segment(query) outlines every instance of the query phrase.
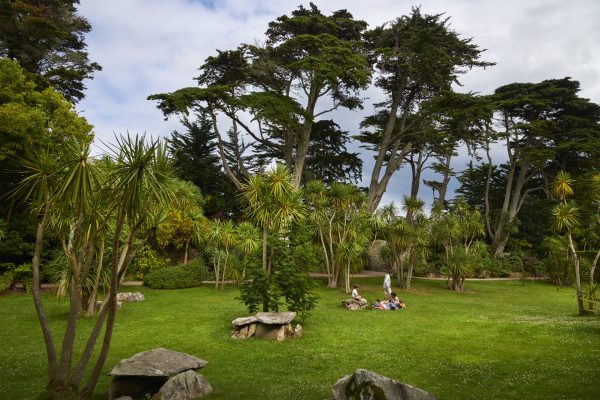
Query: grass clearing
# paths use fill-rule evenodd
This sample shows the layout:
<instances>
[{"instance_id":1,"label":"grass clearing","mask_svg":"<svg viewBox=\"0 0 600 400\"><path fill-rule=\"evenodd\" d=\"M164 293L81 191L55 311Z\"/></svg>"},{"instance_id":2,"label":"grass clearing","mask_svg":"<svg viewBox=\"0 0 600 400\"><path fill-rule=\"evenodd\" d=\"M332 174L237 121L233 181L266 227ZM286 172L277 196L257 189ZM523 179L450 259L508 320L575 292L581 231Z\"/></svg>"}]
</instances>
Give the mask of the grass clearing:
<instances>
[{"instance_id":1,"label":"grass clearing","mask_svg":"<svg viewBox=\"0 0 600 400\"><path fill-rule=\"evenodd\" d=\"M142 291L147 299L144 303L126 303L119 312L111 351L104 369L106 373L121 359L155 347L163 347L196 355L210 362L202 372L216 390L209 399L324 399L331 395L331 387L336 380L357 368L365 368L430 391L441 399L600 399L600 319L576 317L577 308L572 289L557 289L543 282L493 281L466 282L467 293L448 292L443 281L415 280L413 291L398 291L399 297L407 302L408 308L400 311L348 311L341 308L340 300L349 296L340 291L327 290L321 282L319 303L311 318L303 323L304 338L279 343L272 341L230 339L230 321L248 314L237 299L238 291L234 286L218 292L210 286L172 291L127 287L121 291ZM0 298L0 399L32 399L39 393L45 382L46 356L31 297L23 293ZM45 301L54 330L64 327L68 310L67 302L57 302L51 294L46 294ZM361 293L372 302L382 294L380 278L356 278ZM94 399L105 399L110 378L105 374L99 382ZM79 328L88 333L92 320L82 320ZM79 346L83 347L85 338L79 338Z\"/></svg>"}]
</instances>

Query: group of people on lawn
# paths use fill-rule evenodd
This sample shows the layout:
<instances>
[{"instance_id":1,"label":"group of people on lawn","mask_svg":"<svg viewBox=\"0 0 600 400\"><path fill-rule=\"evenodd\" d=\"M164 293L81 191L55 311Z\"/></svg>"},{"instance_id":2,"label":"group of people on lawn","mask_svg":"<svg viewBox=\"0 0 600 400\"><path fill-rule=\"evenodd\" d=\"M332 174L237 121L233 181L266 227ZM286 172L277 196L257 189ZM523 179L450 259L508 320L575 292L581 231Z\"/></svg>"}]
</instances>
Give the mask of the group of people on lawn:
<instances>
[{"instance_id":1,"label":"group of people on lawn","mask_svg":"<svg viewBox=\"0 0 600 400\"><path fill-rule=\"evenodd\" d=\"M391 285L391 276L388 274L386 274L384 280L383 286L384 290L384 300L377 299L373 306L374 309L389 310L396 310L406 308L406 304L402 301L404 300L399 299L396 293L392 292ZM357 288L359 287L355 284L352 291L352 300L364 300L364 298L359 294Z\"/></svg>"}]
</instances>

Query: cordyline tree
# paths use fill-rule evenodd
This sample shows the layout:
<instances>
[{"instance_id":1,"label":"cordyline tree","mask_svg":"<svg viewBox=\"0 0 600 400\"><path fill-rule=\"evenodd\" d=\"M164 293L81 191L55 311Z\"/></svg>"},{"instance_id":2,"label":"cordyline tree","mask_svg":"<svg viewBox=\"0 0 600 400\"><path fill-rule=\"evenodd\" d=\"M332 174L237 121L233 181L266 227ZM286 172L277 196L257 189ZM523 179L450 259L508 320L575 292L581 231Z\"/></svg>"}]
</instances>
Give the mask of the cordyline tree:
<instances>
[{"instance_id":1,"label":"cordyline tree","mask_svg":"<svg viewBox=\"0 0 600 400\"><path fill-rule=\"evenodd\" d=\"M299 187L307 159L313 126L319 117L339 108L355 109L362 104L357 92L369 83L370 69L362 47L362 34L367 25L364 21L356 20L345 10L336 11L327 17L312 3L308 9L301 6L289 16L284 15L269 23L264 46L243 44L235 50L219 51L217 55L209 57L200 68L201 74L197 79L199 87L188 87L169 93L151 95L148 99L156 101L166 117L172 114L186 114L192 111L205 114L210 118L217 137L220 157L228 177L240 189L243 181L234 172L234 165L228 161L225 152L226 146L238 142L236 164L241 174L247 177L252 173L242 162L243 150L240 135L250 139L255 152L276 152L291 173L294 186ZM229 142L221 132L219 125L229 126ZM247 114L253 123L248 123Z\"/></svg>"},{"instance_id":2,"label":"cordyline tree","mask_svg":"<svg viewBox=\"0 0 600 400\"><path fill-rule=\"evenodd\" d=\"M600 106L578 96L579 82L567 78L542 81L541 83L514 83L500 87L489 98L495 113L496 126L494 131L489 134L485 147L487 160L487 179L484 200L484 214L487 231L491 241L493 255L497 256L503 252L519 213L529 194L535 191L543 191L550 195L546 177L557 165L564 164L570 160L583 165L588 165L600 156ZM494 166L490 153L490 143L498 143L504 146L507 152L506 171L500 209L495 210L491 208L490 188L492 184ZM532 186L535 177L541 184Z\"/></svg>"},{"instance_id":3,"label":"cordyline tree","mask_svg":"<svg viewBox=\"0 0 600 400\"><path fill-rule=\"evenodd\" d=\"M116 297L119 283L136 252L155 227L149 226L149 217L174 197L170 188L173 181L171 165L164 145L156 141L147 142L144 137L126 138L120 137L105 162L99 163L90 157L90 141L65 140L60 154L41 149L35 156L23 161L24 177L14 195L26 200L39 220L32 263L33 281L33 299L46 346L48 366L48 392L58 398L69 396L90 397L99 378L110 347L116 315ZM64 336L59 350L56 345L41 297L40 288L40 266L44 236L48 228L54 229L61 241L71 268L70 303ZM97 256L98 245L108 224L113 224L114 235L110 248L110 287L82 353L76 358L74 350L78 337L77 332L78 320L84 311L82 304L82 285L93 270L92 265ZM101 346L87 375L86 368L90 364L96 343L101 338ZM100 164L111 169L103 174L98 171ZM102 327L105 334L101 337Z\"/></svg>"},{"instance_id":4,"label":"cordyline tree","mask_svg":"<svg viewBox=\"0 0 600 400\"><path fill-rule=\"evenodd\" d=\"M376 71L375 85L383 90L386 97L385 101L377 105L378 113L384 124L374 123L367 117L362 126L368 130L357 137L370 149L377 152L375 164L371 176L368 197L368 208L372 212L376 209L393 174L401 167L406 155L412 150L413 143L405 134L410 127L409 118L419 111L419 105L424 101L432 98L444 91L448 91L453 83L458 83L458 76L473 67L485 67L494 64L479 60L482 51L468 39L461 38L459 34L449 28L449 19L440 14L430 15L422 14L419 8L413 8L411 14L400 18L366 33L366 40Z\"/></svg>"},{"instance_id":5,"label":"cordyline tree","mask_svg":"<svg viewBox=\"0 0 600 400\"><path fill-rule=\"evenodd\" d=\"M350 292L350 279L351 267L364 258L370 238L370 220L371 216L366 210L365 195L356 186L334 182L328 186L320 181L310 181L305 188L305 196L309 212L308 220L310 225L314 228L318 243L322 250L328 277L328 288L337 288L341 276L345 277L345 291Z\"/></svg>"},{"instance_id":6,"label":"cordyline tree","mask_svg":"<svg viewBox=\"0 0 600 400\"><path fill-rule=\"evenodd\" d=\"M553 195L557 197L560 201L552 210L555 229L560 232L565 230L567 235L569 252L573 260L575 274L576 294L577 298L579 315L584 315L593 314L596 302L596 296L595 271L600 255L600 250L596 251L590 266L589 274L587 279L588 289L585 294L582 288L581 257L573 239L573 231L582 225L581 220L582 209L572 201L566 199L574 194L573 181L570 174L564 171L559 171L552 183L551 190ZM600 174L596 173L588 180L591 204L591 208L595 208L595 212L591 219L591 223L596 231L600 222ZM585 308L584 300L588 305L588 309Z\"/></svg>"}]
</instances>

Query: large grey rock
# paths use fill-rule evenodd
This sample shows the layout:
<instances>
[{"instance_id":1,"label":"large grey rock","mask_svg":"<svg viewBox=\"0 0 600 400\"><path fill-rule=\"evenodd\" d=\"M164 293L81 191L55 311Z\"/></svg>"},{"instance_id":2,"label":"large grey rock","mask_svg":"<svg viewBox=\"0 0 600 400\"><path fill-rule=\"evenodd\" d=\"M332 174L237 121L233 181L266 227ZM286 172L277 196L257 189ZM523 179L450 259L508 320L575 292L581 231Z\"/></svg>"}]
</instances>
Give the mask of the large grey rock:
<instances>
[{"instance_id":1,"label":"large grey rock","mask_svg":"<svg viewBox=\"0 0 600 400\"><path fill-rule=\"evenodd\" d=\"M138 292L133 293L131 292L125 292L123 293L117 293L117 301L120 302L140 302L145 300L144 296L142 293Z\"/></svg>"},{"instance_id":2,"label":"large grey rock","mask_svg":"<svg viewBox=\"0 0 600 400\"><path fill-rule=\"evenodd\" d=\"M169 379L160 389L158 393L153 396L153 400L195 400L200 397L204 397L213 391L212 387L204 376L198 374L193 371L189 370L177 375Z\"/></svg>"},{"instance_id":3,"label":"large grey rock","mask_svg":"<svg viewBox=\"0 0 600 400\"><path fill-rule=\"evenodd\" d=\"M121 361L114 367L110 373L113 377L109 389L109 399L116 399L122 396L131 396L134 400L141 399L145 399L147 395L152 395L158 392L163 385L167 382L169 378L182 372L190 370L196 370L200 369L206 365L207 361L198 358L187 354L162 348L158 348L150 351L142 352Z\"/></svg>"},{"instance_id":4,"label":"large grey rock","mask_svg":"<svg viewBox=\"0 0 600 400\"><path fill-rule=\"evenodd\" d=\"M259 323L256 328L255 337L265 339L274 339L278 341L284 340L286 336L286 329L287 325L277 325L265 324Z\"/></svg>"},{"instance_id":5,"label":"large grey rock","mask_svg":"<svg viewBox=\"0 0 600 400\"><path fill-rule=\"evenodd\" d=\"M357 369L354 373L346 376L337 381L333 387L333 400L435 400L434 396L425 391L407 384L404 384L386 377L364 369Z\"/></svg>"},{"instance_id":6,"label":"large grey rock","mask_svg":"<svg viewBox=\"0 0 600 400\"><path fill-rule=\"evenodd\" d=\"M256 314L257 321L263 324L278 325L286 325L292 321L296 316L296 312L287 311L289 312L260 312Z\"/></svg>"},{"instance_id":7,"label":"large grey rock","mask_svg":"<svg viewBox=\"0 0 600 400\"><path fill-rule=\"evenodd\" d=\"M152 350L139 353L129 358L122 360L114 367L110 373L113 376L171 376L190 369L199 369L205 366L208 362L188 354L161 348L157 348Z\"/></svg>"}]
</instances>

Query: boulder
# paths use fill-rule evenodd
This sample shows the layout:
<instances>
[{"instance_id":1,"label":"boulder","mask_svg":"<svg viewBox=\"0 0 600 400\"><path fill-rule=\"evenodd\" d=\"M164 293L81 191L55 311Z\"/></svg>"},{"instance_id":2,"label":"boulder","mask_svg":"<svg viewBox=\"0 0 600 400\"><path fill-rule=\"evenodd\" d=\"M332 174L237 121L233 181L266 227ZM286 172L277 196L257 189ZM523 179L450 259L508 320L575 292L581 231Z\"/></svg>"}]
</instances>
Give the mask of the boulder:
<instances>
[{"instance_id":1,"label":"boulder","mask_svg":"<svg viewBox=\"0 0 600 400\"><path fill-rule=\"evenodd\" d=\"M185 371L202 369L208 362L199 358L183 353L169 350L162 348L158 348L153 350L139 353L127 359L122 360L114 367L110 373L113 377L109 390L109 399L115 399L122 396L130 396L134 399L144 399L147 394L153 395L158 392L163 385L173 376Z\"/></svg>"},{"instance_id":2,"label":"boulder","mask_svg":"<svg viewBox=\"0 0 600 400\"><path fill-rule=\"evenodd\" d=\"M344 307L350 310L359 310L366 309L369 302L365 299L358 300L352 299L345 299L341 301L343 307Z\"/></svg>"},{"instance_id":3,"label":"boulder","mask_svg":"<svg viewBox=\"0 0 600 400\"><path fill-rule=\"evenodd\" d=\"M334 384L333 389L333 400L353 400L357 399L364 400L435 400L434 396L425 391L407 384L404 384L394 380L367 370L361 369L357 369L354 373L343 377Z\"/></svg>"},{"instance_id":4,"label":"boulder","mask_svg":"<svg viewBox=\"0 0 600 400\"><path fill-rule=\"evenodd\" d=\"M206 396L214 390L205 377L191 370L189 370L178 374L168 380L152 398L154 400L196 400L197 398Z\"/></svg>"},{"instance_id":5,"label":"boulder","mask_svg":"<svg viewBox=\"0 0 600 400\"><path fill-rule=\"evenodd\" d=\"M281 341L285 339L286 335L286 325L272 325L259 323L256 328L255 337L265 339L276 339L277 341Z\"/></svg>"},{"instance_id":6,"label":"boulder","mask_svg":"<svg viewBox=\"0 0 600 400\"><path fill-rule=\"evenodd\" d=\"M145 300L144 296L142 293L138 292L133 293L131 292L125 292L123 293L117 293L117 301L120 302L140 302Z\"/></svg>"},{"instance_id":7,"label":"boulder","mask_svg":"<svg viewBox=\"0 0 600 400\"><path fill-rule=\"evenodd\" d=\"M256 314L257 321L263 324L278 325L285 325L289 323L296 317L296 313L288 311L289 312L260 312Z\"/></svg>"}]
</instances>

